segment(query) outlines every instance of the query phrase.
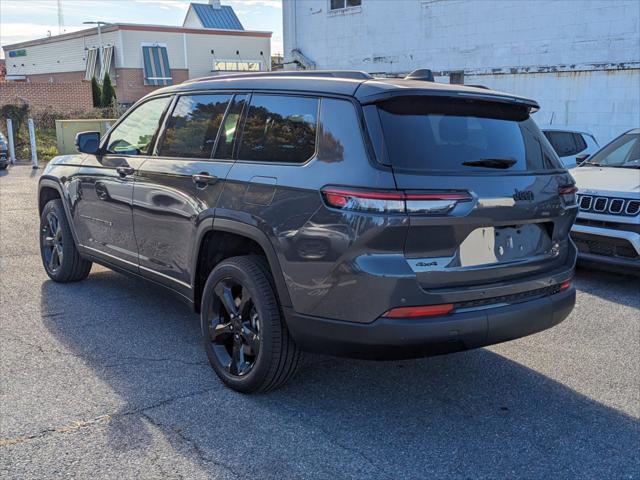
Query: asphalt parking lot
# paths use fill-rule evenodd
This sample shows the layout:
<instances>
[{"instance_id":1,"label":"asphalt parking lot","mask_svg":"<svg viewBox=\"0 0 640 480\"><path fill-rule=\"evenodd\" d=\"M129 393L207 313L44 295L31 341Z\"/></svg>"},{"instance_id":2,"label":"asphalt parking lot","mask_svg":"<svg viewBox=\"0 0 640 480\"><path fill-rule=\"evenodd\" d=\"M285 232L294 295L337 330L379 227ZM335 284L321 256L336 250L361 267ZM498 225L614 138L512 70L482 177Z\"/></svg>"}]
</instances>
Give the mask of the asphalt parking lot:
<instances>
[{"instance_id":1,"label":"asphalt parking lot","mask_svg":"<svg viewBox=\"0 0 640 480\"><path fill-rule=\"evenodd\" d=\"M440 357L400 362L367 362L316 356L309 358L301 374L283 388L264 396L242 396L223 387L208 365L201 343L197 316L158 288L95 265L87 281L62 286L48 280L40 263L37 242L36 172L23 165L0 174L0 478L301 478L326 479L349 478L640 478L640 282L630 277L579 269L576 279L578 294L576 309L566 321L550 331L489 348Z\"/></svg>"}]
</instances>

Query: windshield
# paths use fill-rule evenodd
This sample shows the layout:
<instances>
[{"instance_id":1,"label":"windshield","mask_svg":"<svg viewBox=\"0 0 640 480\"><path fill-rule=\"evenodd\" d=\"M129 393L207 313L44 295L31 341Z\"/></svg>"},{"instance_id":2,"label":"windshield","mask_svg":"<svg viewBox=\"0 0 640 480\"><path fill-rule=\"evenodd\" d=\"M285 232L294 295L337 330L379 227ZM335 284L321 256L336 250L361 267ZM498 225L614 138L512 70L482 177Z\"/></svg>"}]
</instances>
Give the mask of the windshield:
<instances>
[{"instance_id":1,"label":"windshield","mask_svg":"<svg viewBox=\"0 0 640 480\"><path fill-rule=\"evenodd\" d=\"M522 106L446 98L419 96L403 96L379 103L378 107L387 151L394 169L416 172L437 171L458 171L483 173L500 171L505 173L523 171L536 171L563 168L555 152Z\"/></svg>"},{"instance_id":2,"label":"windshield","mask_svg":"<svg viewBox=\"0 0 640 480\"><path fill-rule=\"evenodd\" d=\"M635 134L629 133L621 136L606 146L581 165L594 165L606 167L631 168L640 168L640 134Z\"/></svg>"}]
</instances>

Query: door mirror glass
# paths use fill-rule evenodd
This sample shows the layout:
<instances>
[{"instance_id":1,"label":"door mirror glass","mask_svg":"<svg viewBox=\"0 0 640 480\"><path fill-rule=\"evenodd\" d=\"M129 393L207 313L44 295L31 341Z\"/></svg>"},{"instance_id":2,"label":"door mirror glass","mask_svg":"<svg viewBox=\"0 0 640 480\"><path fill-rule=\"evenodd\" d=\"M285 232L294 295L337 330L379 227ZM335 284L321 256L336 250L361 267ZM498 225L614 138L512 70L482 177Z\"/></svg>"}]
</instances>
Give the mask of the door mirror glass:
<instances>
[{"instance_id":1,"label":"door mirror glass","mask_svg":"<svg viewBox=\"0 0 640 480\"><path fill-rule=\"evenodd\" d=\"M85 132L79 132L76 136L75 142L78 152L96 155L99 151L100 137L100 132L94 131L87 131Z\"/></svg>"}]
</instances>

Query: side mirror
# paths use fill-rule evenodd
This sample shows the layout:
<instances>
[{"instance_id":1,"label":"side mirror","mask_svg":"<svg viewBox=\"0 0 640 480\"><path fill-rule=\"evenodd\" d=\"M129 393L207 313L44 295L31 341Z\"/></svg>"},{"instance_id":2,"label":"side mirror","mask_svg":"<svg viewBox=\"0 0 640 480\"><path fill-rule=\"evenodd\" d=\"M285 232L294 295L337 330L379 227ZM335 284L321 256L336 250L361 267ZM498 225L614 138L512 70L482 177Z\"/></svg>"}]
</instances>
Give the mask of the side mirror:
<instances>
[{"instance_id":1,"label":"side mirror","mask_svg":"<svg viewBox=\"0 0 640 480\"><path fill-rule=\"evenodd\" d=\"M97 155L99 152L100 136L100 132L92 131L87 131L85 132L79 132L76 136L75 142L77 150L82 153Z\"/></svg>"},{"instance_id":2,"label":"side mirror","mask_svg":"<svg viewBox=\"0 0 640 480\"><path fill-rule=\"evenodd\" d=\"M576 156L576 164L579 165L586 161L590 156L589 154L581 154Z\"/></svg>"}]
</instances>

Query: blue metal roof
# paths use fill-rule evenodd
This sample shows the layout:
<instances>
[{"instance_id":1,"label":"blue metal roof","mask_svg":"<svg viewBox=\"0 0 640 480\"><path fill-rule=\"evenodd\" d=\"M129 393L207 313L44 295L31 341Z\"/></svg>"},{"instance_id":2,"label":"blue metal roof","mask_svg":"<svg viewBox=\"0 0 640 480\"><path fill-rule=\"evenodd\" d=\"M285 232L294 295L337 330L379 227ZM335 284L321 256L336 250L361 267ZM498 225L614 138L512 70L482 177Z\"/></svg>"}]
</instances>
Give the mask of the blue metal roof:
<instances>
[{"instance_id":1,"label":"blue metal roof","mask_svg":"<svg viewBox=\"0 0 640 480\"><path fill-rule=\"evenodd\" d=\"M231 6L221 6L221 8L214 8L214 6L207 4L191 3L204 28L210 28L234 30L245 30Z\"/></svg>"}]
</instances>

